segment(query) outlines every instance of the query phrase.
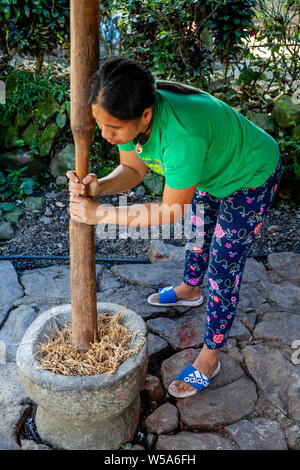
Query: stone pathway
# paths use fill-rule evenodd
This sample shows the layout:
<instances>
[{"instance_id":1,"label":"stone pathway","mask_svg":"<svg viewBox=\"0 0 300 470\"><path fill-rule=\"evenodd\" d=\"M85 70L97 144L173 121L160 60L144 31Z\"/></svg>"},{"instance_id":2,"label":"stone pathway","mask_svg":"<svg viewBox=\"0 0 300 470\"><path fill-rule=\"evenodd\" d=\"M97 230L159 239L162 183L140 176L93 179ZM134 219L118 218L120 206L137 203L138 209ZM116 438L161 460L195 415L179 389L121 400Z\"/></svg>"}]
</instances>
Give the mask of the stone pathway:
<instances>
[{"instance_id":1,"label":"stone pathway","mask_svg":"<svg viewBox=\"0 0 300 470\"><path fill-rule=\"evenodd\" d=\"M141 394L143 409L139 430L146 436L149 447L157 450L236 449L273 449L300 449L300 255L289 253L273 253L268 258L267 268L250 257L246 264L237 316L230 333L230 338L220 354L222 369L206 391L185 399L176 399L168 395L167 389L172 380L187 363L193 361L202 346L205 324L205 304L196 308L170 308L152 307L146 303L147 296L161 287L181 282L184 262L165 260L148 264L119 264L109 269L97 264L97 300L123 305L127 301L127 306L142 316L148 326L149 369ZM68 266L58 266L22 272L19 277L10 261L1 261L0 266L0 449L47 450L47 446L20 439L19 434L24 423L33 413L34 405L21 388L15 362L17 348L26 330L36 317L49 308L70 302L70 279ZM143 449L141 443L135 443L131 449ZM207 294L205 287L202 293Z\"/></svg>"}]
</instances>

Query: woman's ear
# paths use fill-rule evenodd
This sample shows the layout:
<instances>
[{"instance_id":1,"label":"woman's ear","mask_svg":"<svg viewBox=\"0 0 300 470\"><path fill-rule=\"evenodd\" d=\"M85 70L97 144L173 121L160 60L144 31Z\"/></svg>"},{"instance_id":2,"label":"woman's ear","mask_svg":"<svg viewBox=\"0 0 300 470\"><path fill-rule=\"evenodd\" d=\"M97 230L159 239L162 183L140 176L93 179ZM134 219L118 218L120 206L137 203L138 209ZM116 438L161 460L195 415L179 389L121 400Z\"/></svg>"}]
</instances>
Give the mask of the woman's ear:
<instances>
[{"instance_id":1,"label":"woman's ear","mask_svg":"<svg viewBox=\"0 0 300 470\"><path fill-rule=\"evenodd\" d=\"M149 124L151 120L153 115L154 107L152 106L150 107L145 109L143 113L143 117L145 124Z\"/></svg>"}]
</instances>

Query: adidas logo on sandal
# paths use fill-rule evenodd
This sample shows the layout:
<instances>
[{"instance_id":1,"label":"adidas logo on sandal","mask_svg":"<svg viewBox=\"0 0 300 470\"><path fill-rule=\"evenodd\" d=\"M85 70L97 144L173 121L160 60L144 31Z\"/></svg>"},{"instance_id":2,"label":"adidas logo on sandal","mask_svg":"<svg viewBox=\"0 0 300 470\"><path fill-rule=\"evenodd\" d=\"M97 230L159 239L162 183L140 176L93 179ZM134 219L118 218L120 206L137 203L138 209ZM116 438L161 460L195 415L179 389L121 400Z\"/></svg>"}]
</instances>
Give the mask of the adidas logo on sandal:
<instances>
[{"instance_id":1,"label":"adidas logo on sandal","mask_svg":"<svg viewBox=\"0 0 300 470\"><path fill-rule=\"evenodd\" d=\"M195 373L190 374L186 377L184 379L185 382L190 383L197 383L198 385L202 385L206 387L208 385L208 381L204 379L207 378L198 371L193 372Z\"/></svg>"}]
</instances>

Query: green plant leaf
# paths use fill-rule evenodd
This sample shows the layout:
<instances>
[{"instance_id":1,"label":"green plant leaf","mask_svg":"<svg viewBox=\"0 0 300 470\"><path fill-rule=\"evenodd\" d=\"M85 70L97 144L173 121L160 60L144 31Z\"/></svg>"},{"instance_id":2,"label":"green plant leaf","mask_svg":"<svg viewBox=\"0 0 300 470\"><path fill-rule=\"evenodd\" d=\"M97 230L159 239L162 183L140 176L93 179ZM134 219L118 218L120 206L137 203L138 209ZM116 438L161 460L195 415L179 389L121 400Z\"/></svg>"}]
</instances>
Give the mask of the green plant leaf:
<instances>
[{"instance_id":1,"label":"green plant leaf","mask_svg":"<svg viewBox=\"0 0 300 470\"><path fill-rule=\"evenodd\" d=\"M12 211L16 206L17 208L17 205L13 203L1 203L0 205L0 209L7 212Z\"/></svg>"},{"instance_id":2,"label":"green plant leaf","mask_svg":"<svg viewBox=\"0 0 300 470\"><path fill-rule=\"evenodd\" d=\"M56 122L58 126L62 129L65 125L66 123L67 117L65 113L61 114L57 114L56 118Z\"/></svg>"},{"instance_id":3,"label":"green plant leaf","mask_svg":"<svg viewBox=\"0 0 300 470\"><path fill-rule=\"evenodd\" d=\"M30 178L22 178L22 181L19 187L19 191L24 194L29 195L33 193L34 185L35 187L35 182Z\"/></svg>"}]
</instances>

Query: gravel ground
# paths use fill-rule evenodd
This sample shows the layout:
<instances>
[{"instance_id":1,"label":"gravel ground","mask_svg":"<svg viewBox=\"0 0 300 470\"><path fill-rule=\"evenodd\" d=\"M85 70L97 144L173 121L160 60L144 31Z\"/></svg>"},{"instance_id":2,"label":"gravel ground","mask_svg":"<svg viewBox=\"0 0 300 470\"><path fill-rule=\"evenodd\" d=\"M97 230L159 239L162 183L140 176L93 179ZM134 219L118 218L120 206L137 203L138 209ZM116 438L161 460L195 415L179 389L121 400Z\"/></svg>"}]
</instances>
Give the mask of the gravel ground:
<instances>
[{"instance_id":1,"label":"gravel ground","mask_svg":"<svg viewBox=\"0 0 300 470\"><path fill-rule=\"evenodd\" d=\"M18 223L14 224L15 236L12 240L0 242L0 256L32 255L49 256L69 256L69 195L68 188L60 189L48 185L40 187L33 196L45 196L45 204L40 210L36 211L25 209L25 213L20 219ZM250 255L265 255L273 252L300 251L300 208L296 208L281 200L276 199L266 218L258 235L251 248ZM116 239L99 239L96 234L95 240L96 246L96 258L114 258L147 259L147 253L150 246L151 229L144 229L144 235L149 239L135 239L123 233L126 228L121 226L121 232L116 226ZM49 266L55 264L69 263L67 261L27 260L11 260L17 271ZM132 192L126 194L128 204L141 203L161 200L147 196L137 198ZM163 238L165 242L178 246L185 246L185 238L174 239L174 226L170 226L170 239ZM100 202L119 205L119 195L102 197ZM159 231L161 239L163 233L160 226ZM21 199L18 203L24 208ZM157 228L155 228L157 238Z\"/></svg>"}]
</instances>

